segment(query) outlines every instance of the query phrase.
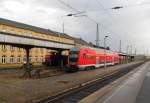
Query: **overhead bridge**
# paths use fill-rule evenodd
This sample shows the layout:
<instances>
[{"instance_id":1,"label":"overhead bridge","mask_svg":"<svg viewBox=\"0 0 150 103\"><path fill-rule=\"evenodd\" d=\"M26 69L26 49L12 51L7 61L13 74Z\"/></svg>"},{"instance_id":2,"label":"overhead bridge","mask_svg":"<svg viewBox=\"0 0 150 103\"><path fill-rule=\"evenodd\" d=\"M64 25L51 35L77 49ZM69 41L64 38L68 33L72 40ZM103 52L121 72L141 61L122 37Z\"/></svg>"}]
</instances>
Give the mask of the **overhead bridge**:
<instances>
[{"instance_id":1,"label":"overhead bridge","mask_svg":"<svg viewBox=\"0 0 150 103\"><path fill-rule=\"evenodd\" d=\"M9 33L1 32L0 33L0 43L3 44L8 44L15 45L21 47L25 48L24 47L24 46L35 47L47 48L60 49L64 49L62 50L66 49L69 49L73 47L74 46L73 44L69 44L65 43L52 41L38 38L25 36L17 35Z\"/></svg>"},{"instance_id":2,"label":"overhead bridge","mask_svg":"<svg viewBox=\"0 0 150 103\"><path fill-rule=\"evenodd\" d=\"M36 47L40 48L44 48L56 50L60 52L61 54L61 51L70 49L70 48L74 47L74 38L64 33L60 33L55 31L49 30L51 29L46 29L39 27L34 26L22 23L10 20L4 19L5 18L0 18L0 44L11 45L18 47L23 48L26 50L26 61L28 70L30 68L29 61L29 55L30 49Z\"/></svg>"},{"instance_id":3,"label":"overhead bridge","mask_svg":"<svg viewBox=\"0 0 150 103\"><path fill-rule=\"evenodd\" d=\"M69 44L61 42L52 41L44 39L32 37L19 35L9 33L1 32L0 33L0 44L5 44L12 45L18 47L24 48L26 51L26 57L27 69L30 70L30 62L29 57L30 49L35 47L46 48L52 49L55 50L59 50L61 52L63 50L67 50L73 47L74 46L73 44Z\"/></svg>"}]
</instances>

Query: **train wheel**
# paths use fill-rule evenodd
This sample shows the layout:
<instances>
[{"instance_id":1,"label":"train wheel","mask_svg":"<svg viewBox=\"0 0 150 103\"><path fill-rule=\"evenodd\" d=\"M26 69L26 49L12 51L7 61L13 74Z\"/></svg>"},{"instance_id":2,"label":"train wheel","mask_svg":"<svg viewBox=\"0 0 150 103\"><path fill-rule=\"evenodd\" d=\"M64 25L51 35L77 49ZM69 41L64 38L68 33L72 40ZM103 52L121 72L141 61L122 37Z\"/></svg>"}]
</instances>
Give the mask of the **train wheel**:
<instances>
[{"instance_id":1,"label":"train wheel","mask_svg":"<svg viewBox=\"0 0 150 103\"><path fill-rule=\"evenodd\" d=\"M95 66L92 66L92 69L95 69Z\"/></svg>"},{"instance_id":2,"label":"train wheel","mask_svg":"<svg viewBox=\"0 0 150 103\"><path fill-rule=\"evenodd\" d=\"M94 66L90 66L89 69L92 70L94 69Z\"/></svg>"},{"instance_id":3,"label":"train wheel","mask_svg":"<svg viewBox=\"0 0 150 103\"><path fill-rule=\"evenodd\" d=\"M88 67L85 67L85 70L90 70L90 67L86 66Z\"/></svg>"}]
</instances>

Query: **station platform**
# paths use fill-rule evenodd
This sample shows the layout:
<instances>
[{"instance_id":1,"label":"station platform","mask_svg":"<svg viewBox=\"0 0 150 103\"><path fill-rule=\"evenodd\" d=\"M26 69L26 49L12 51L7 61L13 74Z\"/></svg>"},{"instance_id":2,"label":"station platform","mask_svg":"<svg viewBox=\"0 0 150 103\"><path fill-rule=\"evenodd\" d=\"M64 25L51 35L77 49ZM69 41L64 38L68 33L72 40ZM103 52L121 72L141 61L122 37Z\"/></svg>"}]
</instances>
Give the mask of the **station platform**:
<instances>
[{"instance_id":1,"label":"station platform","mask_svg":"<svg viewBox=\"0 0 150 103\"><path fill-rule=\"evenodd\" d=\"M111 83L107 86L99 90L85 98L78 103L150 103L150 97L149 99L150 93L150 62L146 62L148 63L145 63L136 69L124 76L120 78L112 83Z\"/></svg>"},{"instance_id":2,"label":"station platform","mask_svg":"<svg viewBox=\"0 0 150 103\"><path fill-rule=\"evenodd\" d=\"M146 73L144 81L140 91L138 95L135 103L150 103L150 68L148 68L147 73Z\"/></svg>"},{"instance_id":3,"label":"station platform","mask_svg":"<svg viewBox=\"0 0 150 103\"><path fill-rule=\"evenodd\" d=\"M46 78L36 79L28 79L14 78L10 79L0 78L0 103L33 103L47 98L51 96L55 96L56 95L70 90L70 89L78 87L85 84L98 78L102 78L107 75L118 71L119 70L123 68L127 68L138 64L142 62L143 61L135 61L137 62L132 62L127 64L123 64L114 66L107 67L107 69L101 68L93 70L77 72L75 73L67 73L60 75Z\"/></svg>"}]
</instances>

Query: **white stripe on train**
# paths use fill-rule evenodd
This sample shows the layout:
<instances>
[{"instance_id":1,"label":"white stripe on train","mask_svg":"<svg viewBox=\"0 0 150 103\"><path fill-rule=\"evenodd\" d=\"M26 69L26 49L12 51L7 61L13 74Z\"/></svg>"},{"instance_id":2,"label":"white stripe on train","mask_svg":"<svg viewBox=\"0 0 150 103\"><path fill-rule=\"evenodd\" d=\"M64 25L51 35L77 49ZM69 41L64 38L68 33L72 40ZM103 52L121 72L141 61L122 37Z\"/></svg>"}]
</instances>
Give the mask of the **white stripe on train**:
<instances>
[{"instance_id":1,"label":"white stripe on train","mask_svg":"<svg viewBox=\"0 0 150 103\"><path fill-rule=\"evenodd\" d=\"M104 64L89 64L87 65L78 65L79 68L86 68L84 67L94 66L96 68L104 66ZM115 63L106 63L107 67L109 65L115 65Z\"/></svg>"}]
</instances>

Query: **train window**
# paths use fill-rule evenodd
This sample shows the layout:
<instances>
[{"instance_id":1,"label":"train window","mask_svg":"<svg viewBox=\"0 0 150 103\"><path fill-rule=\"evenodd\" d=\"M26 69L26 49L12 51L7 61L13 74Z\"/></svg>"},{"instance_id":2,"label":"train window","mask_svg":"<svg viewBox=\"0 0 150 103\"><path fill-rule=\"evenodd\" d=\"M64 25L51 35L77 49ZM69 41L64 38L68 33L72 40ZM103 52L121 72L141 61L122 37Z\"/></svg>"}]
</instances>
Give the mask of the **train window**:
<instances>
[{"instance_id":1,"label":"train window","mask_svg":"<svg viewBox=\"0 0 150 103\"><path fill-rule=\"evenodd\" d=\"M94 55L88 55L88 59L91 60L93 60L94 59Z\"/></svg>"},{"instance_id":2,"label":"train window","mask_svg":"<svg viewBox=\"0 0 150 103\"><path fill-rule=\"evenodd\" d=\"M77 62L78 58L78 53L80 52L76 51L71 51L69 56L69 60L72 62Z\"/></svg>"},{"instance_id":3,"label":"train window","mask_svg":"<svg viewBox=\"0 0 150 103\"><path fill-rule=\"evenodd\" d=\"M83 59L87 58L86 57L86 53L83 53Z\"/></svg>"}]
</instances>

